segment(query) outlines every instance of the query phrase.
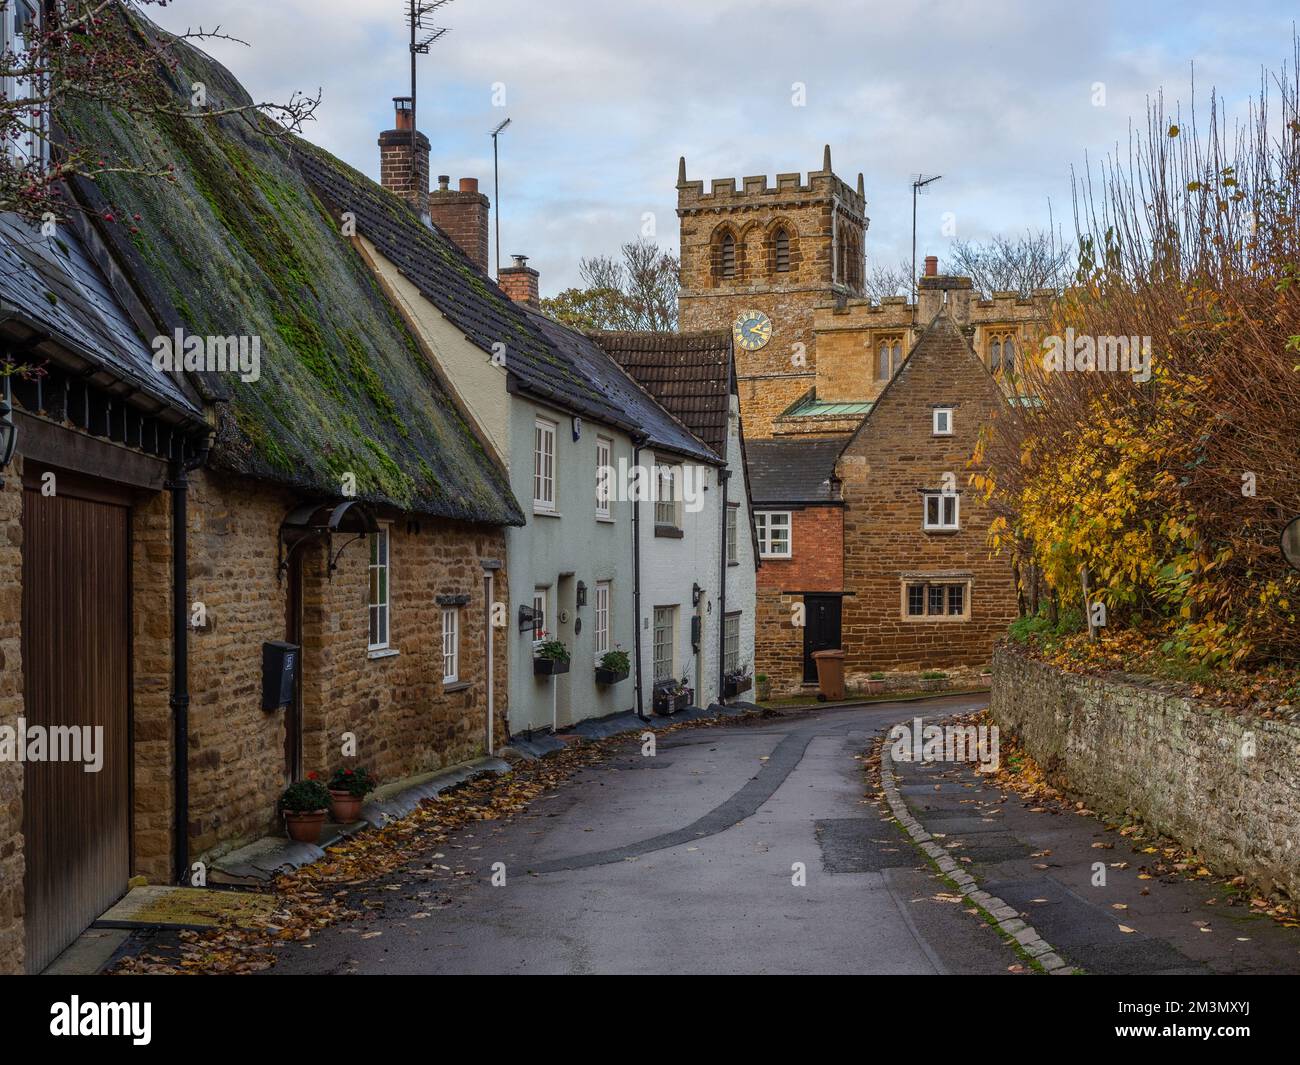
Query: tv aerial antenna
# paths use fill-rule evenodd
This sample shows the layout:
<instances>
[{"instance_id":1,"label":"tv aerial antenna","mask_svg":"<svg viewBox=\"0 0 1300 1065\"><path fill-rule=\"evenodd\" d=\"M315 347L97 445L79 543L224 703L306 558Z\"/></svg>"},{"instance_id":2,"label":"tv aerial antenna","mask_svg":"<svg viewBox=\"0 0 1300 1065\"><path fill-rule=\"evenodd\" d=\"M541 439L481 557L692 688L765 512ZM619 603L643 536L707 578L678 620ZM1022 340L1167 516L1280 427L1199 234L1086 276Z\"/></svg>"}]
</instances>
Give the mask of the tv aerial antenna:
<instances>
[{"instance_id":1,"label":"tv aerial antenna","mask_svg":"<svg viewBox=\"0 0 1300 1065\"><path fill-rule=\"evenodd\" d=\"M448 33L450 29L432 25L429 18L434 12L452 2L452 0L407 0L407 18L410 34L410 53L411 145L413 170L415 165L418 128L416 107L417 101L417 56L430 53L430 46Z\"/></svg>"}]
</instances>

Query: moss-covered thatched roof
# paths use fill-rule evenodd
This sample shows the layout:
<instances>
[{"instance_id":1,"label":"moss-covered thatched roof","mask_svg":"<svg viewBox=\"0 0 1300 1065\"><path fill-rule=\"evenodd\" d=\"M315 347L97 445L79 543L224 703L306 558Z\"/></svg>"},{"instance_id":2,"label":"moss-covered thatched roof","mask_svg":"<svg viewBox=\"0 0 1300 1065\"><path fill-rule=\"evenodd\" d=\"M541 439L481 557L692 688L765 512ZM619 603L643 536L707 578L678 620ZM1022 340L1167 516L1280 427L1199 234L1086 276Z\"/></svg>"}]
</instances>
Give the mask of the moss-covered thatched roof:
<instances>
[{"instance_id":1,"label":"moss-covered thatched roof","mask_svg":"<svg viewBox=\"0 0 1300 1065\"><path fill-rule=\"evenodd\" d=\"M175 182L128 174L107 174L78 186L78 196L103 219L101 226L165 332L181 327L188 335L260 337L261 377L249 383L230 373L204 383L218 413L211 465L332 498L340 496L346 474L354 474L358 498L411 511L485 523L522 524L523 517L503 474L452 402L417 343L353 246L317 198L295 163L292 140L266 137L267 121L234 115L193 119L162 114L129 116L106 106L81 102L62 109L58 120L70 138L147 169L176 164ZM252 102L240 84L220 64L188 45L178 44L179 68L158 73L159 103L186 109L194 83L205 85L208 106L215 110ZM142 19L139 32L163 34Z\"/></svg>"}]
</instances>

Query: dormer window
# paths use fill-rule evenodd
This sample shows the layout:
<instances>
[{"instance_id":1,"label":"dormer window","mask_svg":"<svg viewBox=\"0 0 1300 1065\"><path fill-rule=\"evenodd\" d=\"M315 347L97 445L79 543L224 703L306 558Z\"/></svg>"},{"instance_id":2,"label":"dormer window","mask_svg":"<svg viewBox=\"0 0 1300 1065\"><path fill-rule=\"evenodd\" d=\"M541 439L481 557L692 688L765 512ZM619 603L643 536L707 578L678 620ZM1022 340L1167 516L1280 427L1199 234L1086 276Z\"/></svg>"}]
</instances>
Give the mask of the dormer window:
<instances>
[{"instance_id":1,"label":"dormer window","mask_svg":"<svg viewBox=\"0 0 1300 1065\"><path fill-rule=\"evenodd\" d=\"M30 109L23 108L20 114L12 117L15 125L11 137L3 140L3 149L15 164L22 166L32 163L43 163L47 155L46 122L46 108L39 105ZM21 69L31 65L22 58L29 47L28 37L33 36L39 24L38 8L34 0L10 0L0 6L0 53L10 53L17 57L16 66ZM15 102L38 98L43 94L27 79L12 77L0 79L0 91L8 101Z\"/></svg>"}]
</instances>

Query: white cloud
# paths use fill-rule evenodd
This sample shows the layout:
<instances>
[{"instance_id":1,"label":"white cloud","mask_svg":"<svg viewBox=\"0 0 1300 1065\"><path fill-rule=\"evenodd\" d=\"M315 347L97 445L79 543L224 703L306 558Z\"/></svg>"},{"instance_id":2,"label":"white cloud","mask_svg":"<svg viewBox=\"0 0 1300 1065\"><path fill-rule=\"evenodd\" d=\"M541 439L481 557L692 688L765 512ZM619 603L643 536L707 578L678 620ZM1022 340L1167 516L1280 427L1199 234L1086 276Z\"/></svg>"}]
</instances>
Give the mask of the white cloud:
<instances>
[{"instance_id":1,"label":"white cloud","mask_svg":"<svg viewBox=\"0 0 1300 1065\"><path fill-rule=\"evenodd\" d=\"M507 113L514 122L502 139L503 254L528 252L547 293L574 282L580 256L609 251L638 233L643 211L656 213L661 240L675 244L676 158L684 153L692 179L819 168L822 143L832 143L836 170L851 183L864 171L872 220L867 254L890 265L910 251L910 182L917 172L943 173L919 211L919 251L943 253L940 218L951 211L964 238L1046 224L1049 199L1060 222L1069 214L1069 169L1127 139L1130 116L1141 122L1146 99L1163 85L1170 97L1186 96L1193 61L1200 95L1215 81L1236 101L1257 84L1259 67L1286 58L1291 17L1279 2L1190 11L1188 3L1082 5L1062 0L929 0L925 4L852 0L549 0L460 0L431 17L452 31L420 60L420 124L433 143L432 173L477 177L491 189L490 129ZM376 134L391 124L391 97L407 93L409 73L402 3L397 0L176 0L153 14L170 29L217 21L253 47L215 44L210 48L258 98L283 99L296 89L324 88L324 104L309 137L371 175L377 174ZM807 84L807 107L791 106L791 83ZM490 106L493 82L505 83L508 107ZM1091 106L1093 83L1106 83L1107 107Z\"/></svg>"}]
</instances>

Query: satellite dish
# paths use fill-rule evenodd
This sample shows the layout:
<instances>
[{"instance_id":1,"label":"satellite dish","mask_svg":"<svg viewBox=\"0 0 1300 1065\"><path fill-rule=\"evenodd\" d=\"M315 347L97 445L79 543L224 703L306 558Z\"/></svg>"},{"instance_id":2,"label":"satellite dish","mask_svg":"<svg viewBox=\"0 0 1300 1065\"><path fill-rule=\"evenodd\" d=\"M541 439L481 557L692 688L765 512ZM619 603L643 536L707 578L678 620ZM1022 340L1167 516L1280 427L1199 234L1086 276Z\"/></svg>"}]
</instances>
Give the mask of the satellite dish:
<instances>
[{"instance_id":1,"label":"satellite dish","mask_svg":"<svg viewBox=\"0 0 1300 1065\"><path fill-rule=\"evenodd\" d=\"M1290 521L1283 531L1280 540L1280 547L1285 560L1294 568L1300 571L1300 517L1296 517Z\"/></svg>"}]
</instances>

